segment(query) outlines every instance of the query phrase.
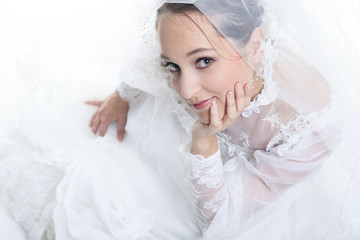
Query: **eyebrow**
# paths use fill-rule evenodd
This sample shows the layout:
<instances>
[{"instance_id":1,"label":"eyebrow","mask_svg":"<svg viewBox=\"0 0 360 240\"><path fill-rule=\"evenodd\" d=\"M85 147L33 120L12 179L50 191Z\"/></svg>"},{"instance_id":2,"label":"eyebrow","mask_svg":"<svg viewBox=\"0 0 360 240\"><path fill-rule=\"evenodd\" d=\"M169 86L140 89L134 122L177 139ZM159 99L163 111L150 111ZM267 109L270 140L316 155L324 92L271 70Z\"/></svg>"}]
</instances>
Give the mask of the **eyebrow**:
<instances>
[{"instance_id":1,"label":"eyebrow","mask_svg":"<svg viewBox=\"0 0 360 240\"><path fill-rule=\"evenodd\" d=\"M197 53L208 51L216 51L212 48L199 48L194 50L193 50L187 53L186 56L189 57ZM161 53L161 58L166 59L168 59L169 61L170 58L162 54Z\"/></svg>"}]
</instances>

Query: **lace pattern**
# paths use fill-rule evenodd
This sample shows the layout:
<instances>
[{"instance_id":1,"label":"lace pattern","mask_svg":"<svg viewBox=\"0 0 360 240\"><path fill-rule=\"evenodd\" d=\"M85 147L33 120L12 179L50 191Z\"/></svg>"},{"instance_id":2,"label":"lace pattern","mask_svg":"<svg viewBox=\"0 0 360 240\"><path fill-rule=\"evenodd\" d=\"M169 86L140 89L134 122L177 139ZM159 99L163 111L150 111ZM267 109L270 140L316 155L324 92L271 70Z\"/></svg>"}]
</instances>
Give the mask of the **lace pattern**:
<instances>
[{"instance_id":1,"label":"lace pattern","mask_svg":"<svg viewBox=\"0 0 360 240\"><path fill-rule=\"evenodd\" d=\"M278 133L272 138L267 147L266 150L267 151L280 145L284 146L289 151L293 149L296 145L306 134L310 134L312 130L311 126L311 122L302 115L300 115L294 120L290 122L286 125L283 125L277 114L273 114L263 119L263 120L269 122L272 130L278 130Z\"/></svg>"},{"instance_id":2,"label":"lace pattern","mask_svg":"<svg viewBox=\"0 0 360 240\"><path fill-rule=\"evenodd\" d=\"M220 151L219 151L213 155L206 159L200 155L193 155L189 152L190 144L187 144L186 149L181 150L183 157L183 163L186 169L185 173L187 178L193 180L200 185L204 185L208 188L217 189L223 184L222 169L222 163L220 157Z\"/></svg>"},{"instance_id":3,"label":"lace pattern","mask_svg":"<svg viewBox=\"0 0 360 240\"><path fill-rule=\"evenodd\" d=\"M256 114L260 113L260 107L266 105L267 105L275 101L277 95L276 92L276 84L273 80L272 82L271 76L266 76L268 77L264 77L264 86L262 90L254 99L250 104L250 105L243 110L242 115L242 116L246 118L251 117L255 112Z\"/></svg>"},{"instance_id":4,"label":"lace pattern","mask_svg":"<svg viewBox=\"0 0 360 240\"><path fill-rule=\"evenodd\" d=\"M207 200L204 204L204 209L206 209L210 210L214 213L216 213L220 208L221 207L217 204L226 198L227 191L226 193L225 188L221 188L214 196L213 198L208 201Z\"/></svg>"},{"instance_id":5,"label":"lace pattern","mask_svg":"<svg viewBox=\"0 0 360 240\"><path fill-rule=\"evenodd\" d=\"M264 29L265 41L261 43L260 50L264 52L264 54L258 73L262 77L264 81L264 85L262 91L254 99L247 108L246 107L242 113L242 116L247 118L253 115L253 113L260 113L260 106L267 105L271 103L275 100L277 96L276 89L276 83L272 80L273 70L273 65L279 57L279 48L277 44L278 40L276 38L278 29L278 25L273 13L272 6L271 2L267 0L262 0L260 5L264 6L264 14L261 28Z\"/></svg>"},{"instance_id":6,"label":"lace pattern","mask_svg":"<svg viewBox=\"0 0 360 240\"><path fill-rule=\"evenodd\" d=\"M207 158L200 155L192 155L190 152L190 142L181 146L180 151L187 181L188 181L191 196L190 197L197 214L200 224L203 228L207 227L211 222L216 213L220 208L227 197L226 185L224 181L223 168L219 150L213 155Z\"/></svg>"}]
</instances>

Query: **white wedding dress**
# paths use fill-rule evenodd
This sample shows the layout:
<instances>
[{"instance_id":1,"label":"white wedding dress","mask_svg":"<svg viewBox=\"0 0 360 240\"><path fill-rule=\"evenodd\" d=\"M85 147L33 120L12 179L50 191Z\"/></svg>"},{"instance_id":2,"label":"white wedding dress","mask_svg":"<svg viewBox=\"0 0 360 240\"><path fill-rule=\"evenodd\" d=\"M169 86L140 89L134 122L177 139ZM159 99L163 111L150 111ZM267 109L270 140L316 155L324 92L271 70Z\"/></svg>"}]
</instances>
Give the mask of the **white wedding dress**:
<instances>
[{"instance_id":1,"label":"white wedding dress","mask_svg":"<svg viewBox=\"0 0 360 240\"><path fill-rule=\"evenodd\" d=\"M133 239L353 239L360 239L360 196L358 159L351 158L359 151L353 148L353 143L341 142L342 128L331 117L334 113L329 105L331 93L322 77L316 70L285 49L265 71L263 90L235 123L218 135L219 151L207 159L189 153L189 137L194 119L190 110L177 99L164 78L157 61L123 72L121 78L126 84L121 84L118 90L122 96L130 101L125 141L120 144L115 138L115 126L111 125L105 138L93 136L87 124L94 109L84 105L76 95L80 90L92 93L95 89L79 88L72 86L45 84L33 87L31 94L24 99L23 104L16 113L16 120L0 140L0 199L27 233L28 239L92 240ZM295 72L303 81L292 77ZM307 106L300 109L296 106Z\"/></svg>"},{"instance_id":2,"label":"white wedding dress","mask_svg":"<svg viewBox=\"0 0 360 240\"><path fill-rule=\"evenodd\" d=\"M122 143L116 141L114 125L110 127L108 135L103 138L91 136L86 124L91 113L82 102L75 102L59 89L53 89L52 95L42 91L36 92L20 110L15 126L1 142L1 157L0 180L1 198L14 217L28 233L29 239L53 238L60 239L201 239L201 229L208 239L325 239L357 239L360 235L359 208L346 208L355 206L360 195L346 196L346 205L341 217L328 205L343 203L344 191L349 182L349 174L322 144L308 145L319 139L318 135L307 134L317 127L316 122L326 120L326 114L306 117L298 116L295 121L284 124L285 116L298 113L287 104L275 97L270 80L259 96L246 110L247 114L218 136L222 159L219 152L207 159L189 154L187 142L193 119L175 100L170 89L165 87L156 96L146 93L133 92L129 115L128 119L126 140ZM262 118L275 109L283 109L270 117ZM313 156L310 161L301 159L303 155ZM337 139L337 136L329 135L329 139ZM243 234L233 235L239 230ZM329 130L319 128L318 132Z\"/></svg>"},{"instance_id":3,"label":"white wedding dress","mask_svg":"<svg viewBox=\"0 0 360 240\"><path fill-rule=\"evenodd\" d=\"M1 198L14 217L28 233L29 239L40 239L45 230L49 240L56 232L56 239L170 239L177 235L181 239L190 239L200 234L191 209L183 195L168 176L158 173L154 160L151 143L161 144L152 140L151 129L143 122L141 127L131 120L135 111L148 118L151 113L151 109L146 113L141 111L131 110L129 114L128 134L124 143L119 143L111 133L113 126L109 129L109 134L105 137L91 137L86 125L90 112L82 102L75 103L70 100L65 102L59 99L46 99L42 98L29 100L29 105L24 106L16 126L1 144ZM139 134L140 139L145 140L143 146L145 152L140 152L133 142L134 134ZM34 128L34 123L42 127L38 129ZM151 99L147 99L147 104L151 104ZM176 146L165 146L174 149ZM163 141L169 143L169 138Z\"/></svg>"}]
</instances>

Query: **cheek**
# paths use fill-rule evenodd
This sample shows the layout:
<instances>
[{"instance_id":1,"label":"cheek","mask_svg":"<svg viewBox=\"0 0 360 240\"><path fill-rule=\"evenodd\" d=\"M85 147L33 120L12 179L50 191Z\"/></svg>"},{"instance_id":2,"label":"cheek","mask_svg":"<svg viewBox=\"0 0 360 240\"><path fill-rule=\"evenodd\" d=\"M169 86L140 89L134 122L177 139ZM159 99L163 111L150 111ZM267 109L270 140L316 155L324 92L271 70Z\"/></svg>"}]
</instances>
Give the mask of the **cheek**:
<instances>
[{"instance_id":1,"label":"cheek","mask_svg":"<svg viewBox=\"0 0 360 240\"><path fill-rule=\"evenodd\" d=\"M238 82L244 84L249 81L249 77L250 75L248 69L243 66L245 65L234 62L226 62L223 64L219 64L219 66L213 70L214 71L209 72L206 85L208 90L216 94L218 98L224 100L227 92L234 89L234 85Z\"/></svg>"},{"instance_id":2,"label":"cheek","mask_svg":"<svg viewBox=\"0 0 360 240\"><path fill-rule=\"evenodd\" d=\"M179 96L181 96L181 87L179 81L175 80L171 78L170 80L174 89Z\"/></svg>"}]
</instances>

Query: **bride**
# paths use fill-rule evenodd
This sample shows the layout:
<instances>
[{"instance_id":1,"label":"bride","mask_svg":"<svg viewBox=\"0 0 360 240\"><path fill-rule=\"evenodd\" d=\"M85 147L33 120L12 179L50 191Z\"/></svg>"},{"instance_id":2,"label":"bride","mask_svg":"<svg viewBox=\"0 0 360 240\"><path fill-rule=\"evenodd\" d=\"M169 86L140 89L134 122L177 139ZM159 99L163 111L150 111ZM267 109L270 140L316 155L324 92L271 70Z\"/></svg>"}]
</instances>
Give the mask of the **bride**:
<instances>
[{"instance_id":1,"label":"bride","mask_svg":"<svg viewBox=\"0 0 360 240\"><path fill-rule=\"evenodd\" d=\"M344 94L351 87L355 88L356 70L347 72L342 68L356 66L356 58L341 62L341 56L353 56L345 52L336 60L319 58L329 46L337 50L330 40L324 43L322 38L316 39L309 32L318 26L305 24L315 19L298 19L291 14L307 10L302 6L292 7L287 3L270 4L266 1L233 1L197 0L193 1L164 1L157 8L154 26L159 44L159 50L151 40L144 44L140 50L145 61L140 59L117 90L104 101L87 101L99 107L92 117L89 125L94 134L98 132L103 138L90 139L73 125L79 122L75 108L63 109L70 117L66 117L45 104L37 102L40 116L47 112L43 127L49 129L56 123L58 128L36 138L26 130L27 124L11 135L14 141L1 143L5 150L1 161L0 180L1 197L12 213L28 233L30 239L287 239L355 239L360 236L359 208L356 204L360 198L356 173L358 151L343 142L360 136L355 124L348 125L350 117L359 116L357 111L349 112L344 102L357 97ZM119 144L106 133L110 123L118 122L117 137ZM30 114L25 111L21 117L26 119ZM340 85L338 78L345 79Z\"/></svg>"}]
</instances>

